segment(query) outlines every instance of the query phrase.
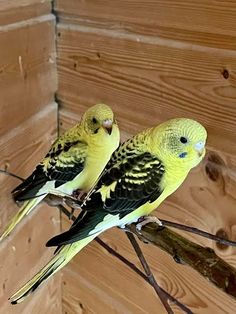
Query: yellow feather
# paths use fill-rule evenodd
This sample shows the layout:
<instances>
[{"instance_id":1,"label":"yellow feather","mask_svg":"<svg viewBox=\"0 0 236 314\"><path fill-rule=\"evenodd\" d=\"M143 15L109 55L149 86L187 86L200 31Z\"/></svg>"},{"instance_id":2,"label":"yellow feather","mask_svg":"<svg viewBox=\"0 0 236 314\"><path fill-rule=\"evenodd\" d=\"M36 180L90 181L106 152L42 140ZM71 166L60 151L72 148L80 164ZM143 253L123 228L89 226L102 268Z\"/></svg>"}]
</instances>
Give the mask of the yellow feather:
<instances>
[{"instance_id":1,"label":"yellow feather","mask_svg":"<svg viewBox=\"0 0 236 314\"><path fill-rule=\"evenodd\" d=\"M79 251L95 238L95 234L75 243L62 247L49 263L44 267L30 280L20 289L13 295L11 296L10 300L12 304L16 304L20 303L30 294L34 291L37 287L38 282L42 283L49 279L53 275L68 263Z\"/></svg>"},{"instance_id":2,"label":"yellow feather","mask_svg":"<svg viewBox=\"0 0 236 314\"><path fill-rule=\"evenodd\" d=\"M113 182L111 185L107 186L104 185L97 191L100 192L102 199L102 200L104 203L106 199L110 198L110 193L115 190L115 189L117 182Z\"/></svg>"},{"instance_id":3,"label":"yellow feather","mask_svg":"<svg viewBox=\"0 0 236 314\"><path fill-rule=\"evenodd\" d=\"M24 217L29 214L34 207L45 197L43 196L37 198L24 202L24 203L22 207L20 209L7 225L3 233L0 238L0 241L9 235L14 228L22 219Z\"/></svg>"}]
</instances>

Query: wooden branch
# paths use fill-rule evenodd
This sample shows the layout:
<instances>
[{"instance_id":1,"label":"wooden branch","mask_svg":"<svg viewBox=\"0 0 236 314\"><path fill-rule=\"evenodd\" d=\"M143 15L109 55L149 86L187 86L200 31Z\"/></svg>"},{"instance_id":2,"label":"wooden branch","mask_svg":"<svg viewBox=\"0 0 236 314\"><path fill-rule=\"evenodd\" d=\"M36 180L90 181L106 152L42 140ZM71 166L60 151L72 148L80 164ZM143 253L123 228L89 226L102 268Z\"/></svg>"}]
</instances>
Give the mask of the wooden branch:
<instances>
[{"instance_id":1,"label":"wooden branch","mask_svg":"<svg viewBox=\"0 0 236 314\"><path fill-rule=\"evenodd\" d=\"M136 255L137 255L142 266L148 278L150 283L154 289L159 298L162 303L168 314L174 314L174 313L170 306L168 302L169 299L165 292L163 292L163 291L158 284L150 268L148 262L147 262L141 249L133 234L130 232L126 232L126 234L129 240L135 251Z\"/></svg>"},{"instance_id":2,"label":"wooden branch","mask_svg":"<svg viewBox=\"0 0 236 314\"><path fill-rule=\"evenodd\" d=\"M231 266L222 259L216 255L213 249L207 247L203 247L195 243L194 243L171 230L165 227L161 227L155 223L149 223L142 228L141 233L137 232L135 223L127 226L127 229L136 235L141 240L145 242L151 243L171 255L175 261L187 265L191 267L227 294L235 298L236 298L236 269Z\"/></svg>"},{"instance_id":3,"label":"wooden branch","mask_svg":"<svg viewBox=\"0 0 236 314\"><path fill-rule=\"evenodd\" d=\"M0 172L5 174L6 175L11 176L9 177L13 177L17 179L18 179L23 182L25 179L23 179L23 178L19 176L4 169L0 169Z\"/></svg>"},{"instance_id":4,"label":"wooden branch","mask_svg":"<svg viewBox=\"0 0 236 314\"><path fill-rule=\"evenodd\" d=\"M231 240L225 239L222 238L207 232L196 228L194 227L187 226L182 224L173 222L168 220L160 219L158 219L162 222L163 226L167 226L181 230L191 233L196 234L203 237L210 239L218 243L229 246L233 246L236 247L236 242Z\"/></svg>"}]
</instances>

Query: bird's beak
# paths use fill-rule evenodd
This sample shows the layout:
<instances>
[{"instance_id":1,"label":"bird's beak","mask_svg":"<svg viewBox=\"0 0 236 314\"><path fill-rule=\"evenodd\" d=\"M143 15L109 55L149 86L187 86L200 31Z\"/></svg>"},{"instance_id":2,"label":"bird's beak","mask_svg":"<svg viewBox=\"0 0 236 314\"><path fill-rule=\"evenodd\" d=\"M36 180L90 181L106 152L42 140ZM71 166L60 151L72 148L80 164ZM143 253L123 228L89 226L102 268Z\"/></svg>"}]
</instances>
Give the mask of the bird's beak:
<instances>
[{"instance_id":1,"label":"bird's beak","mask_svg":"<svg viewBox=\"0 0 236 314\"><path fill-rule=\"evenodd\" d=\"M103 127L110 136L112 132L113 121L111 119L107 119L103 121L102 125Z\"/></svg>"},{"instance_id":2,"label":"bird's beak","mask_svg":"<svg viewBox=\"0 0 236 314\"><path fill-rule=\"evenodd\" d=\"M199 142L195 144L195 148L200 158L201 157L205 154L205 143L203 142Z\"/></svg>"}]
</instances>

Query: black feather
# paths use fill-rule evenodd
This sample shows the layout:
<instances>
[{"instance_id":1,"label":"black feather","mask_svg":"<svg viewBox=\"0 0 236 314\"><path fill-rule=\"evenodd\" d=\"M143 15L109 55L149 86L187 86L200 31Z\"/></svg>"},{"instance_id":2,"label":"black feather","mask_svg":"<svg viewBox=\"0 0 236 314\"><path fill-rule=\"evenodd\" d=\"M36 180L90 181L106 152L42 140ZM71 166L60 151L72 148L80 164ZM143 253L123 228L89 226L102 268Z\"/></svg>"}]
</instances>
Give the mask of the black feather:
<instances>
[{"instance_id":1,"label":"black feather","mask_svg":"<svg viewBox=\"0 0 236 314\"><path fill-rule=\"evenodd\" d=\"M74 161L69 164L63 163L63 160L60 159L60 154L62 154L80 143L82 145L86 145L85 143L78 141L64 143L63 148L61 144L55 144L47 154L44 158L49 158L47 169L43 164L39 164L34 171L24 182L19 185L11 192L13 197L15 201L23 201L28 200L34 198L40 189L49 181L55 181L55 188L60 186L67 182L72 180L83 170L85 161L85 157L77 154Z\"/></svg>"},{"instance_id":2,"label":"black feather","mask_svg":"<svg viewBox=\"0 0 236 314\"><path fill-rule=\"evenodd\" d=\"M23 182L19 185L11 192L14 200L17 201L23 201L34 198L37 193L40 189L48 180L47 176L45 174L41 165L38 165L32 174Z\"/></svg>"},{"instance_id":3,"label":"black feather","mask_svg":"<svg viewBox=\"0 0 236 314\"><path fill-rule=\"evenodd\" d=\"M95 211L91 213L84 213L83 218L78 220L79 216L77 219L70 229L69 230L50 239L46 244L47 247L70 244L71 243L78 241L85 238L89 236L89 232L95 229L95 228L104 218L107 214L106 212Z\"/></svg>"}]
</instances>

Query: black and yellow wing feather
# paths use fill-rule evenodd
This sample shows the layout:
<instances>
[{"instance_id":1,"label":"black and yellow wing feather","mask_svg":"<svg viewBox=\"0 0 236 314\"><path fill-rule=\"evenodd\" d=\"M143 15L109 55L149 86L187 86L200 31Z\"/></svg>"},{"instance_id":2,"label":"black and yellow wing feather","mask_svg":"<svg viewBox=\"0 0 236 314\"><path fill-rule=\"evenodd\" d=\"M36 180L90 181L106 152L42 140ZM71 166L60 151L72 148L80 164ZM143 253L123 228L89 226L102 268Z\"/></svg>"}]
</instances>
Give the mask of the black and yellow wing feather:
<instances>
[{"instance_id":1,"label":"black and yellow wing feather","mask_svg":"<svg viewBox=\"0 0 236 314\"><path fill-rule=\"evenodd\" d=\"M72 180L82 171L84 167L87 150L87 145L84 141L77 140L69 141L71 140L63 141L60 137L52 146L50 150L47 154L43 160L36 168L33 172L24 182L19 185L12 191L12 195L15 201L23 201L28 200L35 197L40 190L46 183L50 181L54 181L54 189Z\"/></svg>"}]
</instances>

